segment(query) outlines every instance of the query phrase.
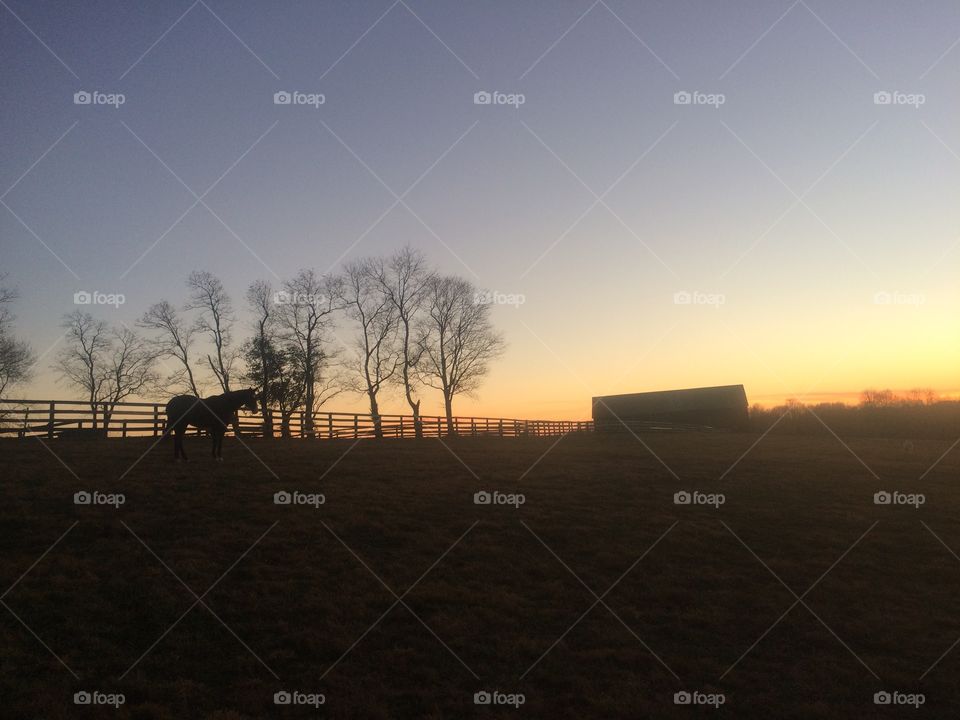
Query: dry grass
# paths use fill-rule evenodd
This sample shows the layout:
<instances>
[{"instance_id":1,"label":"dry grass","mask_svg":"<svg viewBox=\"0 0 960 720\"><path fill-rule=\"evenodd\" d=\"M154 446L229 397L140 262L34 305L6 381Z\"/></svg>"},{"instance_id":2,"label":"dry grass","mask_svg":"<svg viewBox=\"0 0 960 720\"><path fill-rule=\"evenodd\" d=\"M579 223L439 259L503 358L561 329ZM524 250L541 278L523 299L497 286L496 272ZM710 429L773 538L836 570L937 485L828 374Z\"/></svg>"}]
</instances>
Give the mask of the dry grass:
<instances>
[{"instance_id":1,"label":"dry grass","mask_svg":"<svg viewBox=\"0 0 960 720\"><path fill-rule=\"evenodd\" d=\"M322 715L338 718L589 717L687 717L698 709L673 706L673 693L681 688L726 693L725 714L740 718L875 717L886 713L949 718L960 715L960 646L919 679L960 636L960 561L933 536L960 552L959 449L919 480L949 446L949 441L850 440L850 451L834 438L766 437L723 480L719 479L758 438L751 434L644 435L643 440L665 464L632 437L568 436L548 452L555 439L475 439L411 441L248 441L253 454L228 438L222 465L206 459L207 442L188 437L191 463L174 465L167 445L158 446L118 481L153 441L3 442L5 478L0 487L0 584L11 586L74 521L74 528L2 599L79 677L77 681L9 611L0 608L2 717L233 718L317 716L314 710L274 707L273 693L283 688L326 694ZM127 703L117 712L74 707L71 695L81 688L125 693ZM882 689L926 693L922 710L874 707L873 693ZM473 693L482 689L525 693L521 710L473 706ZM71 495L81 489L125 493L122 508L74 506ZM873 505L873 493L880 489L925 493L921 509ZM324 492L327 503L318 509L273 505L274 491ZM724 492L727 502L719 509L673 505L674 491ZM473 505L478 489L525 493L522 508ZM804 599L729 670L796 600L772 573ZM205 598L170 629L196 600L186 586ZM599 604L594 600L633 567Z\"/></svg>"}]
</instances>

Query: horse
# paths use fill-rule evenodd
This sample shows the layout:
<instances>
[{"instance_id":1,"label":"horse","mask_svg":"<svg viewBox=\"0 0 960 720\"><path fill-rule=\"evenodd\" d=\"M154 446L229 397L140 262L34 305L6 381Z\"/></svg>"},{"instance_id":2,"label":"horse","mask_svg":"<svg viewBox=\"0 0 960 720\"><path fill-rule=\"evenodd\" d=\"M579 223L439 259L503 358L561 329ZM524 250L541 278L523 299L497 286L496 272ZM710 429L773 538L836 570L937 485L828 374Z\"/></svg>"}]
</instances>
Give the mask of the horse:
<instances>
[{"instance_id":1,"label":"horse","mask_svg":"<svg viewBox=\"0 0 960 720\"><path fill-rule=\"evenodd\" d=\"M173 397L166 405L167 422L164 432L164 438L173 432L175 437L174 448L174 458L188 460L183 445L183 438L188 425L207 430L213 439L212 457L218 461L222 461L222 441L228 424L235 420L237 412L241 407L252 413L257 411L256 390L246 389L226 393L202 399L191 395L181 395Z\"/></svg>"}]
</instances>

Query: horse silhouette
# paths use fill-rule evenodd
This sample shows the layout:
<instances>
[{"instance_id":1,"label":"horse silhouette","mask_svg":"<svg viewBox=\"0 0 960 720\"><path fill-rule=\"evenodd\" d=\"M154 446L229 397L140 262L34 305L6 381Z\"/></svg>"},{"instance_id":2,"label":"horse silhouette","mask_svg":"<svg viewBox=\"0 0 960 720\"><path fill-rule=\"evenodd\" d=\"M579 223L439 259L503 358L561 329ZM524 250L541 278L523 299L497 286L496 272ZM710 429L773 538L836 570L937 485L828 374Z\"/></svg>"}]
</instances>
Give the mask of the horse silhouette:
<instances>
[{"instance_id":1,"label":"horse silhouette","mask_svg":"<svg viewBox=\"0 0 960 720\"><path fill-rule=\"evenodd\" d=\"M166 405L167 423L163 435L168 436L172 431L175 437L174 448L175 459L188 460L183 445L183 438L188 425L207 430L213 439L212 457L222 462L222 441L228 424L234 421L238 410L242 407L250 412L257 412L256 391L252 389L244 389L202 399L191 395L181 395L173 397Z\"/></svg>"}]
</instances>

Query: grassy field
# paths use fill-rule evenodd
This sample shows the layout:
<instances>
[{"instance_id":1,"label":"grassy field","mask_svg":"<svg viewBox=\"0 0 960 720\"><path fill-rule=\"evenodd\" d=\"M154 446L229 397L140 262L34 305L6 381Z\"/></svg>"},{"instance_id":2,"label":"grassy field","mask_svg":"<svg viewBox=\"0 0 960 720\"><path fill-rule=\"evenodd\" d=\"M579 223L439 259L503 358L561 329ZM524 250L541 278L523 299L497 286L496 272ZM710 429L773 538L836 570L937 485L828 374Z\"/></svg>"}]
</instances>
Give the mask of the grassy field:
<instances>
[{"instance_id":1,"label":"grassy field","mask_svg":"<svg viewBox=\"0 0 960 720\"><path fill-rule=\"evenodd\" d=\"M960 645L949 652L960 635L960 449L945 454L951 442L854 439L766 437L718 433L601 437L400 441L226 441L221 465L206 458L207 441L188 437L191 463L174 465L167 443L147 451L153 440L4 442L0 510L0 585L6 590L0 610L0 714L5 718L248 718L687 717L715 710L674 704L675 692L723 693L722 714L739 718L959 717ZM920 709L874 705L875 692L924 693ZM74 705L74 692L124 694L120 709ZM323 693L324 705L274 705L275 692ZM874 492L923 493L923 505L875 505ZM74 504L77 491L124 494L122 506ZM523 694L523 706L473 704L475 692ZM323 505L276 505L277 491L324 494ZM674 504L678 491L724 494L720 506ZM522 506L473 503L480 490L525 496Z\"/></svg>"}]
</instances>

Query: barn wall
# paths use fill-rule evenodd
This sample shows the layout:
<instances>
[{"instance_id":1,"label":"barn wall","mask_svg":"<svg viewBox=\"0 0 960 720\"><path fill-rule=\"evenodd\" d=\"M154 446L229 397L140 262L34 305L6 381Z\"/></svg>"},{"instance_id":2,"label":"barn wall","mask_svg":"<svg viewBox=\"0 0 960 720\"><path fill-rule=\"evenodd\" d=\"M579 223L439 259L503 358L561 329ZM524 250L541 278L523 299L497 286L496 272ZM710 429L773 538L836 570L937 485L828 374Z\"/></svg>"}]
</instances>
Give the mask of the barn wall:
<instances>
[{"instance_id":1,"label":"barn wall","mask_svg":"<svg viewBox=\"0 0 960 720\"><path fill-rule=\"evenodd\" d=\"M645 424L656 423L739 429L746 425L748 418L748 408L746 394L743 385L724 386L593 397L593 417L597 431L624 431L624 425L641 427Z\"/></svg>"}]
</instances>

